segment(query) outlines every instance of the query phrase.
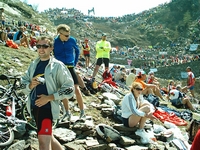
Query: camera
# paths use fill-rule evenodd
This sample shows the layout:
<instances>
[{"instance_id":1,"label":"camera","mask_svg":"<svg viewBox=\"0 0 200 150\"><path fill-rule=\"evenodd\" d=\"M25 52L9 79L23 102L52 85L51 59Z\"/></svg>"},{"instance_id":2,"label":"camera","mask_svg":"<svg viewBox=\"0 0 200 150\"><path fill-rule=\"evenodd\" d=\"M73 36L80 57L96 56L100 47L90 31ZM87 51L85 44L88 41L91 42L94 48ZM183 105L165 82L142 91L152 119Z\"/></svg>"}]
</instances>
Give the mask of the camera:
<instances>
[{"instance_id":1,"label":"camera","mask_svg":"<svg viewBox=\"0 0 200 150\"><path fill-rule=\"evenodd\" d=\"M46 83L45 82L45 79L41 77L38 77L37 80L38 81L42 84Z\"/></svg>"}]
</instances>

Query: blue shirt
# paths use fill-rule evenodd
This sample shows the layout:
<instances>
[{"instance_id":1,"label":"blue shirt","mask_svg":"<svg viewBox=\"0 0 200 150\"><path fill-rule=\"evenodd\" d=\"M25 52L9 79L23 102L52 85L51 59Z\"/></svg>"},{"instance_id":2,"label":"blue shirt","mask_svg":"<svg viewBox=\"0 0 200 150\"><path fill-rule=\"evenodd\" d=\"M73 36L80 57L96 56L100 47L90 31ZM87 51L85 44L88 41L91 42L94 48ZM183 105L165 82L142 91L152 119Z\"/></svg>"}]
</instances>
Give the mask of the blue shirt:
<instances>
[{"instance_id":1,"label":"blue shirt","mask_svg":"<svg viewBox=\"0 0 200 150\"><path fill-rule=\"evenodd\" d=\"M68 40L66 41L61 41L59 36L57 36L54 40L54 54L55 58L61 61L66 65L71 66L76 66L76 64L77 64L80 52L79 48L77 44L76 39L70 36Z\"/></svg>"}]
</instances>

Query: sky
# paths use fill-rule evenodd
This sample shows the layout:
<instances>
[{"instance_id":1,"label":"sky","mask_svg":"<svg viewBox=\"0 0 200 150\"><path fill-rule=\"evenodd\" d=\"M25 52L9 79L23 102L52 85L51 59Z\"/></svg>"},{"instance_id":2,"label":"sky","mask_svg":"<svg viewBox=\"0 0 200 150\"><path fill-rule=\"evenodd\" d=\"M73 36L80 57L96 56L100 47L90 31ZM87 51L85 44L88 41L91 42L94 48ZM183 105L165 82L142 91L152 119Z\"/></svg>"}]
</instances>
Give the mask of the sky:
<instances>
[{"instance_id":1,"label":"sky","mask_svg":"<svg viewBox=\"0 0 200 150\"><path fill-rule=\"evenodd\" d=\"M38 5L38 9L36 9L40 12L46 10L50 8L62 8L64 7L68 9L74 8L78 10L79 10L86 15L88 14L88 9L92 9L94 6L95 14L94 16L103 17L111 17L109 16L117 17L122 16L128 14L139 13L143 11L143 10L147 10L151 8L155 7L166 2L170 2L172 0L47 0L20 0L29 4L34 5Z\"/></svg>"}]
</instances>

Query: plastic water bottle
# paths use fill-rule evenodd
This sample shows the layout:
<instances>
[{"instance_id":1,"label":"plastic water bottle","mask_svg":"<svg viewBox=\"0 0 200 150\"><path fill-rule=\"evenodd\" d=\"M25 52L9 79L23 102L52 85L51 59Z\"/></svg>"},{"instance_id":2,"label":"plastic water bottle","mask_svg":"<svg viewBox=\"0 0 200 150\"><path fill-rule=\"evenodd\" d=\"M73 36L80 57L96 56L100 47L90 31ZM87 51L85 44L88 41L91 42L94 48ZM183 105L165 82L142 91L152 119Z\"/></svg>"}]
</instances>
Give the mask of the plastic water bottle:
<instances>
[{"instance_id":1,"label":"plastic water bottle","mask_svg":"<svg viewBox=\"0 0 200 150\"><path fill-rule=\"evenodd\" d=\"M12 111L11 106L7 106L6 109L6 116L11 116L12 115Z\"/></svg>"}]
</instances>

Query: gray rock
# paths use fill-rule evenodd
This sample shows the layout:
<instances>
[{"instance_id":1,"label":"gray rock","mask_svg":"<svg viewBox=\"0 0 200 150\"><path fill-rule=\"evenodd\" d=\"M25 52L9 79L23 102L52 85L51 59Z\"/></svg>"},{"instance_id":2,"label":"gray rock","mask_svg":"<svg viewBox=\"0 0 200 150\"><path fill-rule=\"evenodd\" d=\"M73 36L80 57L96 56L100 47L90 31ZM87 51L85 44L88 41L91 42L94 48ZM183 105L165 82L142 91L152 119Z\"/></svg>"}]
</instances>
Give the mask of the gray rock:
<instances>
[{"instance_id":1,"label":"gray rock","mask_svg":"<svg viewBox=\"0 0 200 150\"><path fill-rule=\"evenodd\" d=\"M25 140L21 140L11 145L7 150L24 150L25 148Z\"/></svg>"},{"instance_id":2,"label":"gray rock","mask_svg":"<svg viewBox=\"0 0 200 150\"><path fill-rule=\"evenodd\" d=\"M120 143L121 144L124 146L133 145L135 142L135 140L130 138L130 137L125 136L121 136Z\"/></svg>"},{"instance_id":3,"label":"gray rock","mask_svg":"<svg viewBox=\"0 0 200 150\"><path fill-rule=\"evenodd\" d=\"M76 137L76 133L71 130L63 128L57 128L53 130L53 133L56 138L60 141L65 142L73 141Z\"/></svg>"}]
</instances>

